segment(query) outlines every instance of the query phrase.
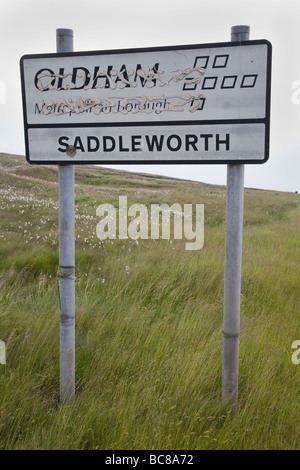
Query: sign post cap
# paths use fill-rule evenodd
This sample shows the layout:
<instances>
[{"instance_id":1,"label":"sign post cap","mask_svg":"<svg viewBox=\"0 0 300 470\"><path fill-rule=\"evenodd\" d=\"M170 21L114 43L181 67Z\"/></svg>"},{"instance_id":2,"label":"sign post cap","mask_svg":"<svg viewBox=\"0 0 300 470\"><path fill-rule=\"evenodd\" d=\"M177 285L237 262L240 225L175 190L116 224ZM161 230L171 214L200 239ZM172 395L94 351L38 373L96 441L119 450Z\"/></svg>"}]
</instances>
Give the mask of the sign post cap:
<instances>
[{"instance_id":1,"label":"sign post cap","mask_svg":"<svg viewBox=\"0 0 300 470\"><path fill-rule=\"evenodd\" d=\"M63 28L59 28L55 30L57 31L56 32L57 36L69 36L73 37L73 30L71 29Z\"/></svg>"},{"instance_id":2,"label":"sign post cap","mask_svg":"<svg viewBox=\"0 0 300 470\"><path fill-rule=\"evenodd\" d=\"M240 33L250 33L250 26L246 25L236 25L231 27L231 33L237 34Z\"/></svg>"}]
</instances>

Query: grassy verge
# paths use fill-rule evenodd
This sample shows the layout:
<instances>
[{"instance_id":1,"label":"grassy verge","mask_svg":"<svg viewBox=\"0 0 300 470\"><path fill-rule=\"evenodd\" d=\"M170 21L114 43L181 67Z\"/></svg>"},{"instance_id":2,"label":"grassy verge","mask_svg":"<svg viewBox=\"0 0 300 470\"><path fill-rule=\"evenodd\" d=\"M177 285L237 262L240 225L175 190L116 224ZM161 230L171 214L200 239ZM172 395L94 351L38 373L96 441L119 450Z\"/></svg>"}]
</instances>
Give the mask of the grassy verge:
<instances>
[{"instance_id":1,"label":"grassy verge","mask_svg":"<svg viewBox=\"0 0 300 470\"><path fill-rule=\"evenodd\" d=\"M158 178L134 177L134 186L126 173L118 173L118 185L107 188L109 179L114 179L114 172L90 169L86 171L97 179L97 185L87 184L82 168L76 174L76 403L70 406L59 404L59 310L57 280L58 249L56 173L52 171L31 169L30 179L24 179L19 159L14 164L3 157L0 175L1 207L0 232L1 242L0 275L0 339L6 343L6 365L0 365L0 449L300 449L299 399L300 367L292 363L291 343L299 338L300 221L299 214L300 195L265 191L245 190L245 199L240 348L239 411L234 413L221 402L222 333L225 197L224 188ZM115 240L101 242L96 236L96 207L103 202L117 201L119 184L130 203L139 202L148 205L152 202L205 203L205 240L203 250L192 252L185 251L185 241Z\"/></svg>"}]
</instances>

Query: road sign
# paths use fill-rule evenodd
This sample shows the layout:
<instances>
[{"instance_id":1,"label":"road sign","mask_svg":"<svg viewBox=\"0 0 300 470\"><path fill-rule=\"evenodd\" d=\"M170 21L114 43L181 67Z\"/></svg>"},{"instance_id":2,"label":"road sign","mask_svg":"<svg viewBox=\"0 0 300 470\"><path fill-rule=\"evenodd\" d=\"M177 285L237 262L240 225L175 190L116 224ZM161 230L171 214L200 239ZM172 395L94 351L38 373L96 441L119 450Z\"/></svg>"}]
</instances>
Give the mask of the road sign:
<instances>
[{"instance_id":1,"label":"road sign","mask_svg":"<svg viewBox=\"0 0 300 470\"><path fill-rule=\"evenodd\" d=\"M262 163L268 159L269 151L271 44L265 40L140 49L35 55L27 55L21 58L21 71L27 160L31 163L169 163Z\"/></svg>"}]
</instances>

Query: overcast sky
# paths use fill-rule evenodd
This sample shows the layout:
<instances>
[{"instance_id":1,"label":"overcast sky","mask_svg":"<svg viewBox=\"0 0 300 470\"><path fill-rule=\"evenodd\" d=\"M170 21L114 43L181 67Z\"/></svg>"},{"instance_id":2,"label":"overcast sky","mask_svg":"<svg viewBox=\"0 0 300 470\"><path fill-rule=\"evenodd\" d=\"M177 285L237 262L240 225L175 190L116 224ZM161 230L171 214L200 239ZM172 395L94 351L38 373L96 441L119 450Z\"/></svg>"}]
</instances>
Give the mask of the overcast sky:
<instances>
[{"instance_id":1,"label":"overcast sky","mask_svg":"<svg viewBox=\"0 0 300 470\"><path fill-rule=\"evenodd\" d=\"M247 165L245 171L245 186L284 191L300 191L300 54L300 4L299 0L213 0L104 0L53 0L46 2L35 0L0 0L0 39L1 43L0 74L0 152L25 154L19 63L20 58L25 54L38 54L56 51L56 28L69 28L74 30L74 50L78 51L213 43L230 41L230 30L233 25L245 24L250 26L250 39L268 39L273 45L271 119L271 148L269 161L262 165ZM222 185L226 185L226 165L133 165L121 168L137 171L167 175Z\"/></svg>"}]
</instances>

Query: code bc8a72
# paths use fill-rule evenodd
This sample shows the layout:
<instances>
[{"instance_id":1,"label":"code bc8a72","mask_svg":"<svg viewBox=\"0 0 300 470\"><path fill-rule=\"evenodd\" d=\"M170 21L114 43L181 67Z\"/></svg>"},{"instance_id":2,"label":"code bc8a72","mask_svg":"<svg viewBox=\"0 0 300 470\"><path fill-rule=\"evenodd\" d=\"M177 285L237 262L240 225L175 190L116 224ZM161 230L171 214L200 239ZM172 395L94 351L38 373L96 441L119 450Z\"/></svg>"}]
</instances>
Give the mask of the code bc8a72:
<instances>
[{"instance_id":1,"label":"code bc8a72","mask_svg":"<svg viewBox=\"0 0 300 470\"><path fill-rule=\"evenodd\" d=\"M149 464L152 465L177 465L175 464L184 465L193 465L193 455L185 454L178 454L173 455L165 454L156 455L150 454L149 457Z\"/></svg>"}]
</instances>

